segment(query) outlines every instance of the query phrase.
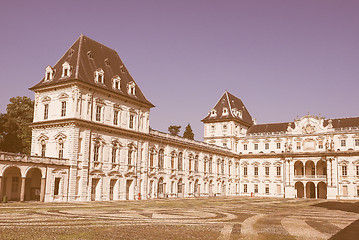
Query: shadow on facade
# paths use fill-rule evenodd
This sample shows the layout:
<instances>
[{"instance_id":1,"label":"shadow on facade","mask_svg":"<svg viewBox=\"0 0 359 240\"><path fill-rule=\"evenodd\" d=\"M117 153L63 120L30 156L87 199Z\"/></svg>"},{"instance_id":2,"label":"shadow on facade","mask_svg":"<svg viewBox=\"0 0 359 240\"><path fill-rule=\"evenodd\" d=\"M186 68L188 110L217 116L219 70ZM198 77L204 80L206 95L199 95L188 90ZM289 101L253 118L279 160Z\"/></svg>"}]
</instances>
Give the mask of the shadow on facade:
<instances>
[{"instance_id":1,"label":"shadow on facade","mask_svg":"<svg viewBox=\"0 0 359 240\"><path fill-rule=\"evenodd\" d=\"M359 235L359 219L358 219L331 237L330 240L334 240L353 239L357 239ZM315 204L314 206L326 208L330 210L339 210L349 212L359 213L359 202L354 203L336 202L327 202L323 203Z\"/></svg>"}]
</instances>

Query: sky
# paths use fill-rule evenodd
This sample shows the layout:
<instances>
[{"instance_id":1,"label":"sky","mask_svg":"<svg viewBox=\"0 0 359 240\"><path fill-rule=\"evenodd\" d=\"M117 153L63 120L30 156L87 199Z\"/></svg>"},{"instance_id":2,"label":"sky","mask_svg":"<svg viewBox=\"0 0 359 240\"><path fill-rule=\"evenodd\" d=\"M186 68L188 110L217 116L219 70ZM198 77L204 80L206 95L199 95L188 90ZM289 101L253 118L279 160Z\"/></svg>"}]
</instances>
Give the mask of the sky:
<instances>
[{"instance_id":1,"label":"sky","mask_svg":"<svg viewBox=\"0 0 359 240\"><path fill-rule=\"evenodd\" d=\"M192 126L196 140L203 140L203 119L214 106L226 90L241 99L258 124L291 121L308 113L327 118L359 117L359 1L355 0L291 0L236 1L192 0L174 1L170 0L94 1L89 0L31 1L0 0L0 69L1 75L0 112L5 112L10 98L16 96L27 96L33 99L35 94L27 89L40 81L44 75L46 66L53 66L82 33L87 36L117 51L130 73L145 95L156 107L151 109L150 124L152 128L166 132L169 125L182 125L181 135L189 122Z\"/></svg>"}]
</instances>

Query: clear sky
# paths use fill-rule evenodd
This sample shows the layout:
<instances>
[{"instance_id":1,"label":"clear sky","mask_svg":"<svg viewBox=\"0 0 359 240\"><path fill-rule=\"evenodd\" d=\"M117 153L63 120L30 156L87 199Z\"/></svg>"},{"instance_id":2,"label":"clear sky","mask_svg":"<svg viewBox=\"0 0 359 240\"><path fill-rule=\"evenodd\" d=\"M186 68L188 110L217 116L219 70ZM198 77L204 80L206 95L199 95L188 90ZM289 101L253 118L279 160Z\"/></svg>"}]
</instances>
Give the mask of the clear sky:
<instances>
[{"instance_id":1,"label":"clear sky","mask_svg":"<svg viewBox=\"0 0 359 240\"><path fill-rule=\"evenodd\" d=\"M167 132L168 125L181 125L183 131L187 123L191 124L197 140L203 140L203 124L199 121L205 117L226 89L241 99L258 123L267 123L291 121L308 113L334 118L359 116L359 0L310 0L216 1L210 0L196 1L144 0L84 1L80 0L42 1L28 1L2 0L0 4L0 67L1 77L0 112L5 112L9 97L26 95L33 98L33 93L27 89L40 81L47 65L54 65L81 33L116 50L146 97L156 106L151 112L150 124L152 128Z\"/></svg>"}]
</instances>

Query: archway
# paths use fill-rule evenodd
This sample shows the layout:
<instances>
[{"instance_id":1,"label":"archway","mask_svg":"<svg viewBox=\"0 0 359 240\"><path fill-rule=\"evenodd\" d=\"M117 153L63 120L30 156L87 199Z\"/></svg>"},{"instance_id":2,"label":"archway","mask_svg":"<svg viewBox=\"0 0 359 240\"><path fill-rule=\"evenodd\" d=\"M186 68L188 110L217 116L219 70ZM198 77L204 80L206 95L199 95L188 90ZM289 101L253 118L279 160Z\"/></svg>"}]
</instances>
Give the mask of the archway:
<instances>
[{"instance_id":1,"label":"archway","mask_svg":"<svg viewBox=\"0 0 359 240\"><path fill-rule=\"evenodd\" d=\"M317 193L318 198L325 199L327 199L327 187L326 183L322 182L319 182L317 186L317 190L318 194Z\"/></svg>"},{"instance_id":2,"label":"archway","mask_svg":"<svg viewBox=\"0 0 359 240\"><path fill-rule=\"evenodd\" d=\"M326 176L327 174L327 170L325 161L321 160L317 162L316 170L316 174L322 176Z\"/></svg>"},{"instance_id":3,"label":"archway","mask_svg":"<svg viewBox=\"0 0 359 240\"><path fill-rule=\"evenodd\" d=\"M303 198L304 196L304 186L302 182L296 182L295 184L296 194L297 198Z\"/></svg>"},{"instance_id":4,"label":"archway","mask_svg":"<svg viewBox=\"0 0 359 240\"><path fill-rule=\"evenodd\" d=\"M305 176L308 177L315 176L315 165L313 161L310 160L306 162L305 165Z\"/></svg>"},{"instance_id":5,"label":"archway","mask_svg":"<svg viewBox=\"0 0 359 240\"><path fill-rule=\"evenodd\" d=\"M312 182L308 182L306 185L306 198L316 198L315 187L314 183Z\"/></svg>"},{"instance_id":6,"label":"archway","mask_svg":"<svg viewBox=\"0 0 359 240\"><path fill-rule=\"evenodd\" d=\"M183 183L182 179L179 179L177 187L177 196L179 197L183 197L184 195L183 187Z\"/></svg>"},{"instance_id":7,"label":"archway","mask_svg":"<svg viewBox=\"0 0 359 240\"><path fill-rule=\"evenodd\" d=\"M17 167L8 167L3 174L2 196L6 196L8 201L18 201L20 200L21 182L21 172L19 168Z\"/></svg>"},{"instance_id":8,"label":"archway","mask_svg":"<svg viewBox=\"0 0 359 240\"><path fill-rule=\"evenodd\" d=\"M304 167L302 162L300 161L296 161L294 165L294 175L297 176L303 176L304 174Z\"/></svg>"},{"instance_id":9,"label":"archway","mask_svg":"<svg viewBox=\"0 0 359 240\"><path fill-rule=\"evenodd\" d=\"M40 200L41 182L41 176L42 178L41 170L37 168L33 168L29 170L26 175L25 190L25 201L38 201Z\"/></svg>"},{"instance_id":10,"label":"archway","mask_svg":"<svg viewBox=\"0 0 359 240\"><path fill-rule=\"evenodd\" d=\"M163 178L161 177L158 182L157 194L158 198L163 198L164 196L164 185Z\"/></svg>"}]
</instances>

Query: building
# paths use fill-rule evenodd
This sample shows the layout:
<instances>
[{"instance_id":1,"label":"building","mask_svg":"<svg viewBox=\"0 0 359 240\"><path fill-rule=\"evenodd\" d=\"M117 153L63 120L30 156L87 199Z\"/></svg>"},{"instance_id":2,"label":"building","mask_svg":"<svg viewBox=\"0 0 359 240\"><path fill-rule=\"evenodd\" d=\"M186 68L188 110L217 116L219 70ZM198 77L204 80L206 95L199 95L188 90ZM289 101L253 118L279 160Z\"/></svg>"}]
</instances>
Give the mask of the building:
<instances>
[{"instance_id":1,"label":"building","mask_svg":"<svg viewBox=\"0 0 359 240\"><path fill-rule=\"evenodd\" d=\"M204 142L190 140L150 129L149 118L150 109L154 106L144 95L115 51L85 36L81 35L57 63L46 68L44 78L30 89L35 92L34 120L32 125L32 137L31 156L6 153L0 153L0 194L10 200L71 201L91 201L183 197L248 195L296 198L358 199L359 185L359 118L327 119L308 115L289 123L267 124L256 124L241 100L226 91L215 106L204 119Z\"/></svg>"}]
</instances>

